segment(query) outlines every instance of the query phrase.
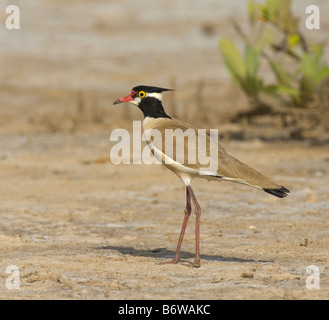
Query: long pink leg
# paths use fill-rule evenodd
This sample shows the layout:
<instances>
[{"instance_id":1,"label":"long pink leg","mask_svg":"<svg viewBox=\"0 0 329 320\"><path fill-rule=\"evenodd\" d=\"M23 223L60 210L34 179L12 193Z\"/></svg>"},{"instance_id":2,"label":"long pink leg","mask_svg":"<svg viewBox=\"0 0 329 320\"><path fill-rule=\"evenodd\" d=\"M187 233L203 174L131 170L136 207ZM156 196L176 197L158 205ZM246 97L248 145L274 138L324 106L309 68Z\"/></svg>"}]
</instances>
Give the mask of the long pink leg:
<instances>
[{"instance_id":1,"label":"long pink leg","mask_svg":"<svg viewBox=\"0 0 329 320\"><path fill-rule=\"evenodd\" d=\"M201 208L195 196L191 187L189 186L188 186L190 194L192 198L193 203L195 207L196 220L195 227L196 248L196 254L195 259L192 265L194 267L199 267L201 266L200 253L200 243L199 245L200 239L200 224Z\"/></svg>"},{"instance_id":2,"label":"long pink leg","mask_svg":"<svg viewBox=\"0 0 329 320\"><path fill-rule=\"evenodd\" d=\"M185 214L179 238L175 255L173 259L166 263L176 264L178 262L179 256L180 251L181 247L185 232L192 209L191 206L190 187L186 187L186 207L184 211Z\"/></svg>"}]
</instances>

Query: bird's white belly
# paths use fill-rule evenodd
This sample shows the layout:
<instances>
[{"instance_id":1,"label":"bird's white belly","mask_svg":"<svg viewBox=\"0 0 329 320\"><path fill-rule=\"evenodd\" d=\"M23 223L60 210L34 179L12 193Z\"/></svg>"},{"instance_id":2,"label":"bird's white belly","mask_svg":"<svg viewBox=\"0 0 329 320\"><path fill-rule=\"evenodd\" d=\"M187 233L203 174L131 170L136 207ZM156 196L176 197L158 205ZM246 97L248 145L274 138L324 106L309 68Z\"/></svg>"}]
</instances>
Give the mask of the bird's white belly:
<instances>
[{"instance_id":1,"label":"bird's white belly","mask_svg":"<svg viewBox=\"0 0 329 320\"><path fill-rule=\"evenodd\" d=\"M153 154L157 160L158 160L165 166L176 174L183 181L185 185L190 185L191 181L194 177L199 176L199 171L185 166L169 157L163 152L156 147L155 147L153 143L147 141L147 143Z\"/></svg>"}]
</instances>

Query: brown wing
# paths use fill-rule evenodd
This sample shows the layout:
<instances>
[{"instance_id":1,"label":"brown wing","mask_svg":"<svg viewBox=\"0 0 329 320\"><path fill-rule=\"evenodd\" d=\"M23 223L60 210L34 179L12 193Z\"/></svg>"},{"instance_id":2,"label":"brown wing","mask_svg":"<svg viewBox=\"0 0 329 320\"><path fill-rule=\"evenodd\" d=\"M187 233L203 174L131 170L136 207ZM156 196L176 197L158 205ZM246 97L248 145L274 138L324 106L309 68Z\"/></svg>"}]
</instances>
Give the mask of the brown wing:
<instances>
[{"instance_id":1,"label":"brown wing","mask_svg":"<svg viewBox=\"0 0 329 320\"><path fill-rule=\"evenodd\" d=\"M229 154L218 142L216 136L211 136L209 132L203 134L204 131L200 131L195 127L181 121L174 119L165 119L153 119L145 128L149 127L157 130L161 133L162 140L158 143L157 147L162 148L162 152L165 152L167 156L187 167L199 171L200 176L207 176L217 178L224 180L246 184L263 189L271 194L272 192L266 190L280 190L281 186L277 184L267 177L245 164L241 162ZM175 132L182 131L184 139L177 139L177 135L172 141L172 144L165 139L167 133L168 138L168 130ZM172 147L173 153L168 152L168 146ZM189 161L194 160L193 153L195 154L195 161ZM200 148L205 151L200 153ZM182 160L182 153L184 156Z\"/></svg>"}]
</instances>

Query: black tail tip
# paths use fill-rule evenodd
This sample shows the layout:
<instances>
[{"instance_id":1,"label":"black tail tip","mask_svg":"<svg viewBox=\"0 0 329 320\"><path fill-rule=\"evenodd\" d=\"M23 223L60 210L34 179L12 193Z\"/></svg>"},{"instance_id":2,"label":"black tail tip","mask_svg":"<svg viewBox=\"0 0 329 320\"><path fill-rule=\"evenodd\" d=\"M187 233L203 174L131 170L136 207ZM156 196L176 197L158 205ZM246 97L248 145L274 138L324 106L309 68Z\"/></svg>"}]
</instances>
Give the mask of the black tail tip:
<instances>
[{"instance_id":1,"label":"black tail tip","mask_svg":"<svg viewBox=\"0 0 329 320\"><path fill-rule=\"evenodd\" d=\"M282 185L281 188L275 189L266 189L264 188L263 190L268 193L277 197L282 198L286 197L290 191L284 187Z\"/></svg>"}]
</instances>

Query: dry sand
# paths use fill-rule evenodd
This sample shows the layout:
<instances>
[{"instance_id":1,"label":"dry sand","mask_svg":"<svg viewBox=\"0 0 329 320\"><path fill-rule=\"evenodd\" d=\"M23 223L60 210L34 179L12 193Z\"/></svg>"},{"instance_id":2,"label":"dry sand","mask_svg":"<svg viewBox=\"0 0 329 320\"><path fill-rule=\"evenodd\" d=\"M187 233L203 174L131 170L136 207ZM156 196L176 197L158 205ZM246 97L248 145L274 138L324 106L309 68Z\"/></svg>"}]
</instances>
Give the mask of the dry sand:
<instances>
[{"instance_id":1,"label":"dry sand","mask_svg":"<svg viewBox=\"0 0 329 320\"><path fill-rule=\"evenodd\" d=\"M170 172L158 165L112 165L106 161L108 154L108 135L83 135L43 134L36 136L10 136L11 149L6 156L2 155L0 166L1 207L0 212L1 230L0 241L1 251L0 298L87 299L247 299L267 299L280 298L307 299L328 298L329 279L328 270L329 225L328 152L321 147L310 147L305 144L230 143L227 147L233 154L291 188L292 192L286 199L278 199L257 190L233 184L195 181L195 191L202 207L201 241L202 267L197 269L191 267L194 254L194 216L189 224L182 248L181 261L176 265L159 265L173 256L183 217L185 191L182 183ZM7 265L18 265L22 284L19 290L8 290L5 286ZM317 265L320 271L320 290L306 289L306 268L310 265Z\"/></svg>"}]
</instances>

